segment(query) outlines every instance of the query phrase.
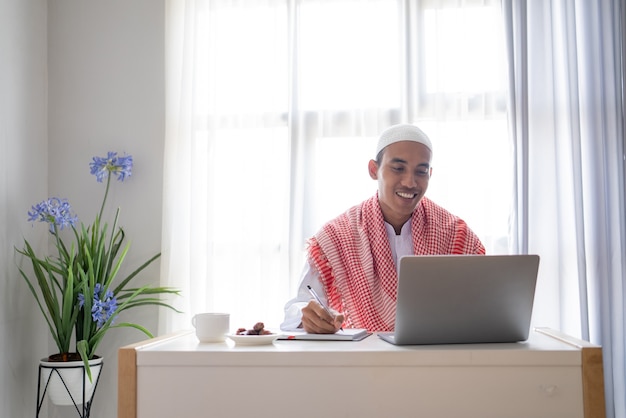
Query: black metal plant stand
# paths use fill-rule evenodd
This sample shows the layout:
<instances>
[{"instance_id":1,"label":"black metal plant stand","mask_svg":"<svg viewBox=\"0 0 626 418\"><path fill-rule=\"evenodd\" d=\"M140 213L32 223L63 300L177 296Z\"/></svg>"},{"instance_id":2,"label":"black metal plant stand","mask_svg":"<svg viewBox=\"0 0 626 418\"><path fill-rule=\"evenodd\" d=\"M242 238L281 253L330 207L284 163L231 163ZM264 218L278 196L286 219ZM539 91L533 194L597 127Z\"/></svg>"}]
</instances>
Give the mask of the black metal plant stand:
<instances>
[{"instance_id":1,"label":"black metal plant stand","mask_svg":"<svg viewBox=\"0 0 626 418\"><path fill-rule=\"evenodd\" d=\"M82 368L82 403L77 403L77 401L72 395L58 368L56 367L40 364L39 369L37 399L36 417L38 418L40 413L47 390L50 382L55 373L59 378L63 384L80 418L89 418L93 398L100 378L101 373L99 373L93 388L92 396L90 402L85 402L86 392L86 380L87 378L86 371L83 365L79 365L60 368L61 369L71 369ZM41 393L42 375L42 369L52 369L46 381L42 392ZM82 404L82 408L78 407ZM101 367L104 365L101 362Z\"/></svg>"}]
</instances>

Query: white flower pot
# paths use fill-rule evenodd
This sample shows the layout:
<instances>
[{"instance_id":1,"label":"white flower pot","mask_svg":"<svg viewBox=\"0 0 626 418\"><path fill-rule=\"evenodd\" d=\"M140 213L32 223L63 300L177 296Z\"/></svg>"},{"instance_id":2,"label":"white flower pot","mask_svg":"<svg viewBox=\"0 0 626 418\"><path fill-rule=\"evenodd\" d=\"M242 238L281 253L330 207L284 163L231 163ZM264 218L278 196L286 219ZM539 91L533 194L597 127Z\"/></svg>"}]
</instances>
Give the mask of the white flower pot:
<instances>
[{"instance_id":1,"label":"white flower pot","mask_svg":"<svg viewBox=\"0 0 626 418\"><path fill-rule=\"evenodd\" d=\"M103 359L99 357L89 361L90 368L92 376L91 382L84 368L83 361L52 362L45 358L40 360L39 377L39 395L41 400L46 393L55 405L80 405L91 401L102 367ZM85 390L83 400L83 383Z\"/></svg>"}]
</instances>

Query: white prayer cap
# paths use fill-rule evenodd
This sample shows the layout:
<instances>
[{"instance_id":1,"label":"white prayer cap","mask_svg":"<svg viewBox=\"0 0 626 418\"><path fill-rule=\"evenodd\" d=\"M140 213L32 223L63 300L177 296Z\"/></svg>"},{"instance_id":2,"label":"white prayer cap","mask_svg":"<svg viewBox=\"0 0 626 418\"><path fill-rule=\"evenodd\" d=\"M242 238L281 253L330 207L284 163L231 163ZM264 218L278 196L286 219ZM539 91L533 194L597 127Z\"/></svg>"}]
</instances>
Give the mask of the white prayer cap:
<instances>
[{"instance_id":1,"label":"white prayer cap","mask_svg":"<svg viewBox=\"0 0 626 418\"><path fill-rule=\"evenodd\" d=\"M431 141L425 133L421 129L414 125L410 124L400 124L396 125L393 125L382 132L379 138L375 155L378 156L378 155L382 149L391 144L402 141L411 141L421 143L430 149L432 154L433 149Z\"/></svg>"}]
</instances>

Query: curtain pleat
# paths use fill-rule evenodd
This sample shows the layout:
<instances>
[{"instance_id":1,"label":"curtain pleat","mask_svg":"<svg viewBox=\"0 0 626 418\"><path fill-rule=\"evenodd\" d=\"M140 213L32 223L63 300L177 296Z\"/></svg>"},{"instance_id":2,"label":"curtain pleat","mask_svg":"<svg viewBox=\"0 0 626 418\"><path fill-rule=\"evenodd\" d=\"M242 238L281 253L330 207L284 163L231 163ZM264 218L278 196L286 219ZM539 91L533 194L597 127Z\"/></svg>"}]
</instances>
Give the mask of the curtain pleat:
<instances>
[{"instance_id":1,"label":"curtain pleat","mask_svg":"<svg viewBox=\"0 0 626 418\"><path fill-rule=\"evenodd\" d=\"M522 252L538 253L542 256L534 319L540 318L542 326L550 326L603 346L607 417L626 418L625 321L625 292L626 254L624 205L624 108L622 92L623 74L623 2L609 0L564 2L560 1L532 2L504 0L503 5L509 63L509 116L517 167L515 207L512 226L514 248Z\"/></svg>"}]
</instances>

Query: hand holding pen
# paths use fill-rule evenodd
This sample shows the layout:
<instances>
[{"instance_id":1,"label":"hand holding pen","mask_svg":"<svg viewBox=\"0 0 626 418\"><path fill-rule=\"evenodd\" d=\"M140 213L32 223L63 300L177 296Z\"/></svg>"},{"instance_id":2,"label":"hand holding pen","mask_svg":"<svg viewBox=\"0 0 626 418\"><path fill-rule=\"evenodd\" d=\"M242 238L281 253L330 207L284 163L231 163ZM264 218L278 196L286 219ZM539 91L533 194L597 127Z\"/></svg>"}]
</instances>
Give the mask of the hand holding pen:
<instances>
[{"instance_id":1,"label":"hand holding pen","mask_svg":"<svg viewBox=\"0 0 626 418\"><path fill-rule=\"evenodd\" d=\"M302 321L303 328L310 333L336 333L339 329L342 330L341 325L345 317L341 314L335 314L325 305L311 286L306 287L316 301L311 303L302 309L303 316ZM319 307L321 307L323 311L320 311Z\"/></svg>"}]
</instances>

